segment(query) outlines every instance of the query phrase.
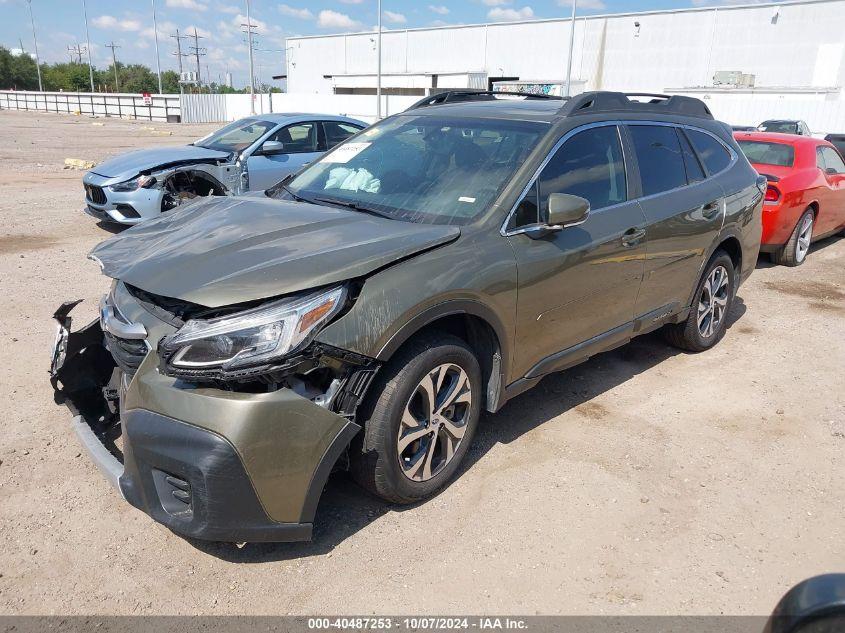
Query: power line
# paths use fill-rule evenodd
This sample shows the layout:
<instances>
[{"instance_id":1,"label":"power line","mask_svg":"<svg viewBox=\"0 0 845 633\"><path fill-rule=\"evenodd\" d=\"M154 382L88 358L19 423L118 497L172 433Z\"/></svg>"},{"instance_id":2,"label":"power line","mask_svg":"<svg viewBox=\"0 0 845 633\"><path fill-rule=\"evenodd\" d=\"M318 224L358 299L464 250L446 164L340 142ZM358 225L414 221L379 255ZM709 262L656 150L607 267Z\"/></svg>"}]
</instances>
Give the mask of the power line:
<instances>
[{"instance_id":1,"label":"power line","mask_svg":"<svg viewBox=\"0 0 845 633\"><path fill-rule=\"evenodd\" d=\"M198 39L204 39L204 36L199 36L195 27L194 29L194 34L189 36L194 39L194 45L190 47L192 56L193 54L196 58L197 78L197 83L198 87L201 87L201 72L200 57L207 55L207 49L203 47L199 47Z\"/></svg>"},{"instance_id":2,"label":"power line","mask_svg":"<svg viewBox=\"0 0 845 633\"><path fill-rule=\"evenodd\" d=\"M188 39L189 36L185 35L180 35L179 31L177 28L175 35L169 36L175 39L177 50L172 52L173 55L177 56L179 72L179 83L180 93L183 92L183 85L182 81L183 69L183 64L182 59L189 56L188 54L182 52L181 41L183 39Z\"/></svg>"},{"instance_id":3,"label":"power line","mask_svg":"<svg viewBox=\"0 0 845 633\"><path fill-rule=\"evenodd\" d=\"M241 26L246 28L249 51L250 88L250 113L255 115L255 87L254 64L253 38L254 30L258 27L251 22L251 4L250 0L246 0L247 22Z\"/></svg>"},{"instance_id":4,"label":"power line","mask_svg":"<svg viewBox=\"0 0 845 633\"><path fill-rule=\"evenodd\" d=\"M115 49L122 47L113 43L113 41L109 44L105 45L106 47L111 49L113 61L113 66L115 77L115 92L120 92L119 87L118 70Z\"/></svg>"},{"instance_id":5,"label":"power line","mask_svg":"<svg viewBox=\"0 0 845 633\"><path fill-rule=\"evenodd\" d=\"M82 55L87 52L87 48L84 46L80 46L78 43L71 46L67 46L68 53L71 57L72 62L75 55L77 59L77 63L82 64Z\"/></svg>"}]
</instances>

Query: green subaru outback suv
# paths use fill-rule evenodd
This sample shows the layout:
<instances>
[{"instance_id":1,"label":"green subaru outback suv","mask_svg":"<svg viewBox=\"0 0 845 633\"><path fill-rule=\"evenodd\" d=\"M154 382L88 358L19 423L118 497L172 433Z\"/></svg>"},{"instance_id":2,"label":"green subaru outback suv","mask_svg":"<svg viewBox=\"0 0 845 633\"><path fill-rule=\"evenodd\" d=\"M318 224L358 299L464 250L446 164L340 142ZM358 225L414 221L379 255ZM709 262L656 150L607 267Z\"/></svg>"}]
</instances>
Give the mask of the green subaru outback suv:
<instances>
[{"instance_id":1,"label":"green subaru outback suv","mask_svg":"<svg viewBox=\"0 0 845 633\"><path fill-rule=\"evenodd\" d=\"M70 334L70 302L56 312L59 327L51 368L57 398L75 413L73 425L88 453L125 500L178 533L195 538L240 542L308 540L320 495L331 471L346 467L364 488L393 503L410 503L430 497L453 478L471 444L482 410L493 412L549 375L662 326L670 343L691 351L704 351L721 339L737 288L754 269L759 247L763 183L738 149L727 126L714 120L701 100L598 92L568 99L504 98L488 93L448 93L431 98L356 135L295 176L258 196L216 198L194 204L104 241L89 255L114 282L100 305L100 319Z\"/></svg>"}]
</instances>

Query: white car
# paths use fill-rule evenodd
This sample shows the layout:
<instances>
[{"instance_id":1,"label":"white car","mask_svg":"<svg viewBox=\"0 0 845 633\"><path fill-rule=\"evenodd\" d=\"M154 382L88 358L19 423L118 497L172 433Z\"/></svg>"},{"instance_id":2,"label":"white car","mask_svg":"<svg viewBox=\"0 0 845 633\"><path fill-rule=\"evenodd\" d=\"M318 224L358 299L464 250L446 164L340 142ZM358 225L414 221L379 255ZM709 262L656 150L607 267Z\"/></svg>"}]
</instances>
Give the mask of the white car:
<instances>
[{"instance_id":1,"label":"white car","mask_svg":"<svg viewBox=\"0 0 845 633\"><path fill-rule=\"evenodd\" d=\"M86 196L86 212L99 220L133 225L155 217L196 197L215 195L236 195L248 192L265 190L364 128L368 124L348 117L308 114L264 114L236 121L189 145L153 148L131 152L106 161L86 173L83 179Z\"/></svg>"}]
</instances>

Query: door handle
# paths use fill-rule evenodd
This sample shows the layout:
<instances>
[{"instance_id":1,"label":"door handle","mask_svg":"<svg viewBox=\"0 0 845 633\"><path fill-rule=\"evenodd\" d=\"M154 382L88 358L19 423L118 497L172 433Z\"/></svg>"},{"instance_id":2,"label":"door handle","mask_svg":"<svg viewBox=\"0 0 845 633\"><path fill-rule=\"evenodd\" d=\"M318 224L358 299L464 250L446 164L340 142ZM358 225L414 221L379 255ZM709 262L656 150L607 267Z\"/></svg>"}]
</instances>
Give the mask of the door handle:
<instances>
[{"instance_id":1,"label":"door handle","mask_svg":"<svg viewBox=\"0 0 845 633\"><path fill-rule=\"evenodd\" d=\"M622 237L622 245L625 247L630 247L638 245L645 236L646 234L646 230L641 228L633 227L625 232Z\"/></svg>"},{"instance_id":2,"label":"door handle","mask_svg":"<svg viewBox=\"0 0 845 633\"><path fill-rule=\"evenodd\" d=\"M712 219L718 215L721 211L721 200L716 200L706 204L702 206L702 214L704 218L708 219Z\"/></svg>"}]
</instances>

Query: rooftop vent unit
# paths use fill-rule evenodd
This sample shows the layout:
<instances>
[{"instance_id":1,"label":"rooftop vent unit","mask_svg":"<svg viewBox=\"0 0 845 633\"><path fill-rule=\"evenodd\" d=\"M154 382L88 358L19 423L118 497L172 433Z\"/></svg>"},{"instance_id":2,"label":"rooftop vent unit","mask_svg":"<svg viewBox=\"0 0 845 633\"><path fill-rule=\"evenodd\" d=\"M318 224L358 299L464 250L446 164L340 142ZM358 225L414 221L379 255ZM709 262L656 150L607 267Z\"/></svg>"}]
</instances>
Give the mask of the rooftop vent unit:
<instances>
[{"instance_id":1,"label":"rooftop vent unit","mask_svg":"<svg viewBox=\"0 0 845 633\"><path fill-rule=\"evenodd\" d=\"M741 72L743 71L716 71L713 77L713 86L741 88L753 88L755 84L755 75Z\"/></svg>"}]
</instances>

